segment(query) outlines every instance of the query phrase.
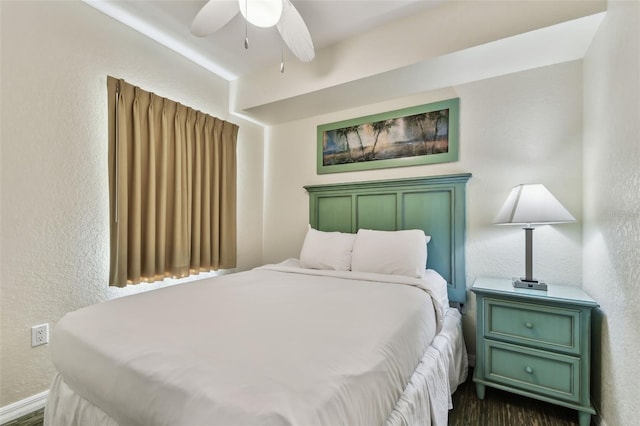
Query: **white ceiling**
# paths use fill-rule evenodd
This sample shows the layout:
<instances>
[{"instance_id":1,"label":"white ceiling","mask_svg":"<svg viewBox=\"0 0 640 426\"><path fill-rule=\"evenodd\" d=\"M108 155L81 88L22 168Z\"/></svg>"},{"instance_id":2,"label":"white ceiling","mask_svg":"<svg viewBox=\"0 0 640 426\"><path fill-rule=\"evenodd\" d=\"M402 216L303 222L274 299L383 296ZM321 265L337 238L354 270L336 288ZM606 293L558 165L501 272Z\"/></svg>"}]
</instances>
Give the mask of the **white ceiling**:
<instances>
[{"instance_id":1,"label":"white ceiling","mask_svg":"<svg viewBox=\"0 0 640 426\"><path fill-rule=\"evenodd\" d=\"M279 73L282 42L276 28L249 27L249 50L243 48L245 25L242 16L238 15L216 33L200 38L190 34L191 22L204 4L205 0L84 0L89 4L205 67L230 82L230 111L263 124L271 124L441 88L507 73L582 58L606 10L606 0L583 0L579 2L556 0L291 0L307 23L316 51L316 58L310 63L302 63L285 50L285 74Z\"/></svg>"},{"instance_id":2,"label":"white ceiling","mask_svg":"<svg viewBox=\"0 0 640 426\"><path fill-rule=\"evenodd\" d=\"M189 29L194 18L207 1L201 0L139 0L119 1L108 0L94 3L87 1L99 7L107 6L111 10L119 12L119 17L128 15L146 26L155 28L174 39L177 43L189 47L218 66L223 77L230 81L270 66L279 69L282 43L281 38L276 28L261 28L249 25L248 32L250 47L245 51L243 44L245 33L245 21L239 13L228 24L215 33L204 37L197 37L191 34ZM293 0L292 2L307 24L316 49L321 49L386 23L430 8L445 0L353 0L347 1L325 0ZM286 50L285 62L298 60ZM212 0L235 2L239 0Z\"/></svg>"}]
</instances>

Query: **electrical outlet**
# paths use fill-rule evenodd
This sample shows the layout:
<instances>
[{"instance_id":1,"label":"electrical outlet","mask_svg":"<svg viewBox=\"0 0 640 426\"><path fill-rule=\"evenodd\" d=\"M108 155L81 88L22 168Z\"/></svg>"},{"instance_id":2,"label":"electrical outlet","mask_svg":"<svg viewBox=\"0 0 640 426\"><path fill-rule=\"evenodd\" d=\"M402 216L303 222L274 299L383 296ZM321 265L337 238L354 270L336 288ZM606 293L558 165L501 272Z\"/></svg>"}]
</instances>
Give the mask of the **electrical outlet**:
<instances>
[{"instance_id":1,"label":"electrical outlet","mask_svg":"<svg viewBox=\"0 0 640 426\"><path fill-rule=\"evenodd\" d=\"M49 323L37 325L31 327L31 339L32 347L34 347L46 344L49 342Z\"/></svg>"}]
</instances>

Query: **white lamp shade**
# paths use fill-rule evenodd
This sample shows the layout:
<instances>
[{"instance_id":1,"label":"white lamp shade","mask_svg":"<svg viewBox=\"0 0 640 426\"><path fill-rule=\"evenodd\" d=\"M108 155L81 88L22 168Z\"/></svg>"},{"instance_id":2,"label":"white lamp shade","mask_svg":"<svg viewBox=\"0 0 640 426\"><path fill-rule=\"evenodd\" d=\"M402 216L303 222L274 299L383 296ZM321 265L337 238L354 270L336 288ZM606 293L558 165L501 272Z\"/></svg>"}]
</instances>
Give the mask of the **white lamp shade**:
<instances>
[{"instance_id":1,"label":"white lamp shade","mask_svg":"<svg viewBox=\"0 0 640 426\"><path fill-rule=\"evenodd\" d=\"M238 0L241 13L244 18L250 23L256 26L265 28L267 27L271 27L277 24L282 14L283 6L282 0Z\"/></svg>"},{"instance_id":2,"label":"white lamp shade","mask_svg":"<svg viewBox=\"0 0 640 426\"><path fill-rule=\"evenodd\" d=\"M524 224L528 225L539 224L547 224L571 222L576 220L542 184L527 184L514 187L508 197L495 219L494 223L499 224Z\"/></svg>"}]
</instances>

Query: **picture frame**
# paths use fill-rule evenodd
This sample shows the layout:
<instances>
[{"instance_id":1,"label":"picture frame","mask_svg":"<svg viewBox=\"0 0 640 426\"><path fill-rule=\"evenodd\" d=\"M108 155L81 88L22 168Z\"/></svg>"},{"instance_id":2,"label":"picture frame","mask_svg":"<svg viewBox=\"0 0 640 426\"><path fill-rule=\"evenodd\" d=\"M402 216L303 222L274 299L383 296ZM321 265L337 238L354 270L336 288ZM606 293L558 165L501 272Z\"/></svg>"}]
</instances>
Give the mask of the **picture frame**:
<instances>
[{"instance_id":1,"label":"picture frame","mask_svg":"<svg viewBox=\"0 0 640 426\"><path fill-rule=\"evenodd\" d=\"M322 125L317 126L317 174L323 174L441 163L457 161L458 157L459 127L459 97L446 100Z\"/></svg>"}]
</instances>

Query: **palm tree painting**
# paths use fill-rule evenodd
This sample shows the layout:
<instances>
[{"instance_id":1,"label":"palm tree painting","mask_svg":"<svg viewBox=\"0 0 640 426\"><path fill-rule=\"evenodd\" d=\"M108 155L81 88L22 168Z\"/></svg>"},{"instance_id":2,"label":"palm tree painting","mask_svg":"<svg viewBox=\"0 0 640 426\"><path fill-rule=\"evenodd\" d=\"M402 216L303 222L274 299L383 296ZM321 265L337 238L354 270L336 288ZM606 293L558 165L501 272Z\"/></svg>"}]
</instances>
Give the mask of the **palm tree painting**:
<instances>
[{"instance_id":1,"label":"palm tree painting","mask_svg":"<svg viewBox=\"0 0 640 426\"><path fill-rule=\"evenodd\" d=\"M360 170L365 169L453 161L457 160L457 142L458 98L436 103L347 121L317 127L319 148L318 173L326 173L337 171Z\"/></svg>"}]
</instances>

